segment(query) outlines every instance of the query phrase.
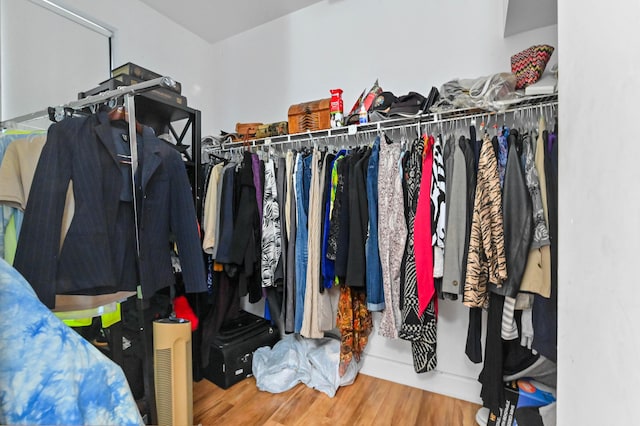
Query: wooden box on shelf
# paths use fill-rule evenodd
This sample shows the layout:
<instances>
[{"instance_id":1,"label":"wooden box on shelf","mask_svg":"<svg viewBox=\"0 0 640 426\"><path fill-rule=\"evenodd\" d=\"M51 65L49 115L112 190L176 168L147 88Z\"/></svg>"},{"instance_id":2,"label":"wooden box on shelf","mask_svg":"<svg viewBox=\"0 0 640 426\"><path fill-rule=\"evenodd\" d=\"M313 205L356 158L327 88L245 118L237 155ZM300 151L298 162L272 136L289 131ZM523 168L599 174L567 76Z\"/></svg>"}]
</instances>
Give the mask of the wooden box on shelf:
<instances>
[{"instance_id":1,"label":"wooden box on shelf","mask_svg":"<svg viewBox=\"0 0 640 426\"><path fill-rule=\"evenodd\" d=\"M288 130L290 134L312 131L321 130L330 128L330 98L323 99L292 105L288 110Z\"/></svg>"},{"instance_id":2,"label":"wooden box on shelf","mask_svg":"<svg viewBox=\"0 0 640 426\"><path fill-rule=\"evenodd\" d=\"M263 123L257 123L259 122L251 123L241 123L237 122L235 128L236 132L240 139L252 139L256 137L256 133L259 126L263 125Z\"/></svg>"}]
</instances>

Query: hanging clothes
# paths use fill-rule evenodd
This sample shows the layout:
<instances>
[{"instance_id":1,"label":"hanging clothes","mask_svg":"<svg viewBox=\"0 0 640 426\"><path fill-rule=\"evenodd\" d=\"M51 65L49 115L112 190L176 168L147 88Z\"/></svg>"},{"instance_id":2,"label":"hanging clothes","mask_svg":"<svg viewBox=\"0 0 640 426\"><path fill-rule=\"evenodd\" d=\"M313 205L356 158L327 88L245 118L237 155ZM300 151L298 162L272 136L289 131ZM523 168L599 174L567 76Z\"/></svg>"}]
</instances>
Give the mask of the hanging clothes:
<instances>
[{"instance_id":1,"label":"hanging clothes","mask_svg":"<svg viewBox=\"0 0 640 426\"><path fill-rule=\"evenodd\" d=\"M339 188L341 184L341 199L338 213L338 229L336 241L335 268L336 280L340 285L345 284L346 280L349 262L350 221L351 215L355 213L351 211L352 205L350 199L353 195L351 175L351 171L354 167L358 159L357 151L347 156L339 165Z\"/></svg>"},{"instance_id":2,"label":"hanging clothes","mask_svg":"<svg viewBox=\"0 0 640 426\"><path fill-rule=\"evenodd\" d=\"M380 144L378 179L378 230L379 236L378 243L382 272L382 277L385 305L379 328L379 335L389 338L397 338L401 326L402 316L400 308L401 292L401 269L407 234L407 226L404 215L403 192L401 174L401 155L403 142L395 142L387 141Z\"/></svg>"},{"instance_id":3,"label":"hanging clothes","mask_svg":"<svg viewBox=\"0 0 640 426\"><path fill-rule=\"evenodd\" d=\"M336 204L338 180L338 162L346 155L346 150L342 150L332 159L328 173L330 177L329 182L329 192L325 206L325 212L322 247L322 257L321 261L322 267L323 287L328 288L333 287L335 279L335 252L337 241L334 237L333 258L330 254L330 237L332 230L332 225L333 211Z\"/></svg>"},{"instance_id":4,"label":"hanging clothes","mask_svg":"<svg viewBox=\"0 0 640 426\"><path fill-rule=\"evenodd\" d=\"M557 326L558 282L558 164L558 134L550 133L547 138L547 143L544 148L545 171L547 187L546 186L548 208L549 228L551 243L551 286L550 297L546 298L536 294L534 300L532 316L533 336L532 348L544 356L555 362L557 358Z\"/></svg>"},{"instance_id":5,"label":"hanging clothes","mask_svg":"<svg viewBox=\"0 0 640 426\"><path fill-rule=\"evenodd\" d=\"M224 163L217 163L210 171L204 204L204 210L202 228L204 232L204 236L202 246L205 253L210 254L215 257L215 253L217 246L219 235L219 227L220 207L218 203L220 202L219 191L219 184L224 167Z\"/></svg>"},{"instance_id":6,"label":"hanging clothes","mask_svg":"<svg viewBox=\"0 0 640 426\"><path fill-rule=\"evenodd\" d=\"M251 153L245 151L237 182L240 188L239 208L237 213L230 250L230 262L239 268L238 274L241 297L248 292L250 303L255 303L262 298L260 270L259 246L260 222L256 193L253 161Z\"/></svg>"},{"instance_id":7,"label":"hanging clothes","mask_svg":"<svg viewBox=\"0 0 640 426\"><path fill-rule=\"evenodd\" d=\"M477 182L466 274L464 297L463 303L467 306L474 308L486 308L488 304L487 286L489 282L501 286L507 276L502 213L502 201L497 164L493 147L489 138L485 136L479 157Z\"/></svg>"},{"instance_id":8,"label":"hanging clothes","mask_svg":"<svg viewBox=\"0 0 640 426\"><path fill-rule=\"evenodd\" d=\"M469 246L474 210L477 181L477 164L475 158L474 148L476 145L476 141L471 139L466 139L463 135L458 142L465 159L467 186L466 187L466 210L467 214L465 236L464 250L462 266L462 273L463 281L460 286L459 293L461 296L464 292L464 284L466 281L466 274L469 251Z\"/></svg>"},{"instance_id":9,"label":"hanging clothes","mask_svg":"<svg viewBox=\"0 0 640 426\"><path fill-rule=\"evenodd\" d=\"M296 220L297 216L296 205L296 200L295 175L294 171L296 162L296 155L290 150L286 155L285 163L286 169L286 184L288 189L286 194L285 211L286 220L287 248L287 268L286 279L285 304L285 332L292 333L295 329L295 307L297 295L296 288L296 275L297 271L296 256L296 245L297 225Z\"/></svg>"},{"instance_id":10,"label":"hanging clothes","mask_svg":"<svg viewBox=\"0 0 640 426\"><path fill-rule=\"evenodd\" d=\"M307 248L308 258L307 274L305 282L306 286L304 300L304 311L302 324L300 333L303 337L312 338L321 338L325 336L320 327L320 306L319 297L320 277L319 273L320 269L320 234L322 211L322 188L320 152L315 148L311 158L311 179L309 187L308 244Z\"/></svg>"},{"instance_id":11,"label":"hanging clothes","mask_svg":"<svg viewBox=\"0 0 640 426\"><path fill-rule=\"evenodd\" d=\"M507 278L500 288L491 282L490 290L495 293L507 296L509 298L515 298L520 289L520 285L526 264L532 237L532 205L521 164L517 145L518 141L517 133L509 135L508 142L508 159L506 167L503 191L503 223L506 259L507 263Z\"/></svg>"},{"instance_id":12,"label":"hanging clothes","mask_svg":"<svg viewBox=\"0 0 640 426\"><path fill-rule=\"evenodd\" d=\"M262 169L262 163L260 159L257 154L253 153L251 156L251 162L253 181L259 218L260 220L260 232L262 228L263 212L263 192L264 173Z\"/></svg>"},{"instance_id":13,"label":"hanging clothes","mask_svg":"<svg viewBox=\"0 0 640 426\"><path fill-rule=\"evenodd\" d=\"M445 240L446 218L446 179L443 148L441 137L438 135L433 146L433 159L431 183L431 212L432 222L431 226L432 236L433 258L433 275L435 279L442 278L444 273L444 258ZM440 283L439 288L442 289L442 280L436 280Z\"/></svg>"},{"instance_id":14,"label":"hanging clothes","mask_svg":"<svg viewBox=\"0 0 640 426\"><path fill-rule=\"evenodd\" d=\"M507 279L500 288L490 283L490 291L505 296L503 312L501 333L504 340L516 340L519 335L515 320L516 299L526 264L532 236L532 220L531 201L524 177L517 147L517 139L516 135L510 135L508 139L509 144L508 159L505 172L503 192L503 204L505 247L507 266Z\"/></svg>"},{"instance_id":15,"label":"hanging clothes","mask_svg":"<svg viewBox=\"0 0 640 426\"><path fill-rule=\"evenodd\" d=\"M429 371L436 367L436 334L435 303L432 297L423 314L419 314L419 305L418 282L416 267L416 259L414 247L415 241L414 227L419 199L419 195L422 178L422 170L424 146L422 139L417 139L411 146L403 165L404 179L404 191L406 224L408 231L404 254L402 274L402 284L404 300L402 308L402 324L399 334L400 338L411 341L414 369L418 373ZM429 182L432 174L428 173L425 182ZM424 236L430 241L431 234L430 232ZM428 197L429 191L425 191L427 198L426 202L430 202ZM426 223L430 223L429 217Z\"/></svg>"},{"instance_id":16,"label":"hanging clothes","mask_svg":"<svg viewBox=\"0 0 640 426\"><path fill-rule=\"evenodd\" d=\"M263 214L261 244L261 255L262 287L272 287L277 285L275 274L281 254L281 239L280 207L278 201L278 193L276 181L276 173L273 160L270 160L265 163L265 190L263 196Z\"/></svg>"},{"instance_id":17,"label":"hanging clothes","mask_svg":"<svg viewBox=\"0 0 640 426\"><path fill-rule=\"evenodd\" d=\"M487 407L495 413L501 412L498 409L503 405L504 401L503 358L503 345L501 337L501 326L504 297L494 293L487 296L490 300L488 307L487 322L484 364L482 370L478 379L482 385L481 391L480 395L483 401L483 406Z\"/></svg>"},{"instance_id":18,"label":"hanging clothes","mask_svg":"<svg viewBox=\"0 0 640 426\"><path fill-rule=\"evenodd\" d=\"M304 306L307 285L306 281L307 277L308 259L308 223L309 201L309 189L311 181L312 154L305 157L299 153L296 160L295 178L297 223L296 224L296 256L295 260L296 270L296 290L295 313L295 332L301 332L304 315Z\"/></svg>"},{"instance_id":19,"label":"hanging clothes","mask_svg":"<svg viewBox=\"0 0 640 426\"><path fill-rule=\"evenodd\" d=\"M474 210L477 182L477 169L478 167L476 153L481 145L481 141L476 141L475 136L475 126L470 126L470 139L460 138L460 145L465 157L467 172L467 227L465 235L465 242L462 275L464 279L460 289L460 294L463 295L467 280L467 266L469 255L469 247ZM470 308L465 352L470 361L474 363L478 363L482 362L482 308Z\"/></svg>"},{"instance_id":20,"label":"hanging clothes","mask_svg":"<svg viewBox=\"0 0 640 426\"><path fill-rule=\"evenodd\" d=\"M335 263L337 256L338 239L340 232L340 221L342 214L343 197L345 181L344 171L346 159L345 155L336 158L334 166L334 171L331 172L336 176L332 176L332 182L335 181L335 191L334 204L330 216L330 222L329 235L327 245L327 258L334 262L334 276L335 274Z\"/></svg>"},{"instance_id":21,"label":"hanging clothes","mask_svg":"<svg viewBox=\"0 0 640 426\"><path fill-rule=\"evenodd\" d=\"M378 224L378 171L380 147L380 137L376 137L372 147L367 167L366 178L369 223L368 224L368 234L365 246L366 256L366 286L367 308L371 311L381 311L385 309L384 293L382 277L382 269L379 251Z\"/></svg>"},{"instance_id":22,"label":"hanging clothes","mask_svg":"<svg viewBox=\"0 0 640 426\"><path fill-rule=\"evenodd\" d=\"M235 225L235 213L234 204L236 181L236 171L237 163L231 162L223 168L220 183L219 181L221 199L219 213L220 228L219 242L217 246L215 256L212 255L217 263L224 264L227 272L231 277L237 275L237 267L231 264L231 245L233 240Z\"/></svg>"},{"instance_id":23,"label":"hanging clothes","mask_svg":"<svg viewBox=\"0 0 640 426\"><path fill-rule=\"evenodd\" d=\"M28 132L6 133L0 135L0 237L0 254L9 264L13 264L17 247L17 241L20 233L29 194L37 166L43 147L46 142L46 133L40 131L36 132ZM61 248L71 223L74 211L73 184L70 182L66 195L61 228L60 248Z\"/></svg>"},{"instance_id":24,"label":"hanging clothes","mask_svg":"<svg viewBox=\"0 0 640 426\"><path fill-rule=\"evenodd\" d=\"M325 288L331 288L334 280L325 278L325 275L329 274L333 275L333 265L328 265L329 260L326 257L328 234L330 223L331 194L332 178L332 168L336 155L330 151L324 154L324 162L322 167L321 186L321 204L322 212L320 233L320 277L321 277L319 290L322 294ZM328 267L332 271L327 271Z\"/></svg>"},{"instance_id":25,"label":"hanging clothes","mask_svg":"<svg viewBox=\"0 0 640 426\"><path fill-rule=\"evenodd\" d=\"M432 240L432 232L433 218L431 209L432 203L432 187L433 179L432 172L435 140L433 136L425 137L425 141L421 167L416 180L419 185L415 207L410 204L410 209L415 208L413 228L414 243L413 248L413 256L415 256L415 264L417 285L418 307L418 317L422 316L425 309L435 294L434 275L434 264Z\"/></svg>"},{"instance_id":26,"label":"hanging clothes","mask_svg":"<svg viewBox=\"0 0 640 426\"><path fill-rule=\"evenodd\" d=\"M509 145L508 143L509 129L504 126L502 126L499 131L497 136L498 148L498 152L497 156L498 162L498 170L500 181L500 187L503 188L504 187L506 172L507 174L508 155Z\"/></svg>"},{"instance_id":27,"label":"hanging clothes","mask_svg":"<svg viewBox=\"0 0 640 426\"><path fill-rule=\"evenodd\" d=\"M341 345L339 367L339 375L343 376L347 370L347 368L353 359L359 362L367 343L373 326L371 314L366 307L365 292L342 285L340 291L338 313L336 325L341 333Z\"/></svg>"},{"instance_id":28,"label":"hanging clothes","mask_svg":"<svg viewBox=\"0 0 640 426\"><path fill-rule=\"evenodd\" d=\"M463 270L465 247L465 235L467 224L467 212L466 203L467 185L465 157L460 145L454 137L450 137L445 147L447 200L446 215L446 234L444 253L444 264L442 290L449 297L456 299L464 282Z\"/></svg>"},{"instance_id":29,"label":"hanging clothes","mask_svg":"<svg viewBox=\"0 0 640 426\"><path fill-rule=\"evenodd\" d=\"M280 308L282 320L286 314L286 291L287 269L287 255L288 241L285 226L287 220L285 210L285 203L287 191L286 172L286 158L280 157L275 160L277 164L276 171L276 179L277 195L276 199L279 209L280 241L281 245L280 250L280 254L274 275L274 280L277 284L282 303Z\"/></svg>"},{"instance_id":30,"label":"hanging clothes","mask_svg":"<svg viewBox=\"0 0 640 426\"><path fill-rule=\"evenodd\" d=\"M366 186L366 172L371 151L367 148L363 150L352 154L350 159L352 163L349 170L349 228L348 251L348 260L345 281L350 287L365 288L366 262L365 244L368 228L368 204Z\"/></svg>"},{"instance_id":31,"label":"hanging clothes","mask_svg":"<svg viewBox=\"0 0 640 426\"><path fill-rule=\"evenodd\" d=\"M526 292L537 293L544 297L550 297L550 240L544 208L538 168L536 164L536 157L533 144L529 134L523 134L523 160L525 164L525 172L526 180L532 202L533 224L533 237L526 266L521 285L520 290ZM544 147L540 154L544 156Z\"/></svg>"},{"instance_id":32,"label":"hanging clothes","mask_svg":"<svg viewBox=\"0 0 640 426\"><path fill-rule=\"evenodd\" d=\"M343 373L351 360L360 358L371 329L371 310L382 309L379 335L410 341L415 372L435 370L437 360L437 298L452 299L463 293L463 302L482 300L469 309L469 324L465 352L472 362L485 361L482 377L483 399L490 405L500 400L502 354L507 345L523 343L531 347L536 338L543 351L555 338L543 328L550 299L519 296L518 288L529 255L530 225L534 216L530 206L531 200L524 173L517 131L504 128L492 139L485 132L483 140L450 137L433 138L412 143L404 154L402 145L378 137L369 149L363 147L335 155L314 150L313 155L288 153L276 171L275 197L270 195L273 164L266 160L264 170L262 241L267 238L269 198L277 199L283 244L289 234L294 243L304 241L304 258L300 257L300 247L289 244L287 250L294 257L279 256L275 265L285 264L293 273L283 275L283 316L287 332L296 331L297 315L303 315L298 331L304 337L320 337L335 325L339 328L342 342L339 373ZM531 311L520 320L518 306L532 305L535 301L541 311ZM489 300L488 334L482 328L483 310ZM442 270L442 288L438 287L439 264ZM533 165L538 152L535 145ZM486 341L484 354L481 341Z\"/></svg>"},{"instance_id":33,"label":"hanging clothes","mask_svg":"<svg viewBox=\"0 0 640 426\"><path fill-rule=\"evenodd\" d=\"M320 262L319 275L316 269L318 288L314 289L318 294L318 327L322 332L334 330L338 311L339 291L331 282L327 283L323 278L323 259L325 246L321 240L321 246L314 245L321 258ZM321 193L320 216L320 224L324 224L328 227L329 212L327 211L330 206L330 196L332 176L332 168L335 159L335 155L331 153L325 153L323 163L321 169L321 177L319 181L320 187L317 192ZM321 232L326 234L327 229L321 226ZM324 285L331 284L329 288Z\"/></svg>"},{"instance_id":34,"label":"hanging clothes","mask_svg":"<svg viewBox=\"0 0 640 426\"><path fill-rule=\"evenodd\" d=\"M105 112L85 117L66 119L51 126L33 181L15 260L15 266L31 284L43 303L50 307L55 306L55 293L90 292L113 292L120 289L121 277L134 277L133 288L140 282L144 296L149 297L159 289L175 283L167 243L171 232L177 236L183 276L187 292L207 292L202 252L191 191L183 161L178 152L157 139L150 128L145 127L140 138L139 187L143 195L140 200L140 259L135 270L116 270L117 263L126 268L133 266L128 262L122 263L118 261L122 253L120 245L111 240L116 230L130 226L124 220L128 213L119 214L118 209L122 204L123 177L120 163L116 154L111 122ZM77 208L62 250L59 255L60 231L66 193L71 179L74 185L74 195ZM129 234L135 234L135 229L129 229Z\"/></svg>"}]
</instances>

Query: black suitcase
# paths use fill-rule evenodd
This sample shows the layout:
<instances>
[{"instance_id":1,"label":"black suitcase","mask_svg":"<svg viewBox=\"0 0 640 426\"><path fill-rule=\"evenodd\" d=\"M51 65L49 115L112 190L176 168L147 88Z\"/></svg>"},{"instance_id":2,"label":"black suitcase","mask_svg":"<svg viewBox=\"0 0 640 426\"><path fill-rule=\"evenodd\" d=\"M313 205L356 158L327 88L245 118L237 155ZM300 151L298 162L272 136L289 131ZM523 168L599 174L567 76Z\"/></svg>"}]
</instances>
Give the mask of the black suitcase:
<instances>
[{"instance_id":1,"label":"black suitcase","mask_svg":"<svg viewBox=\"0 0 640 426\"><path fill-rule=\"evenodd\" d=\"M220 387L226 389L246 378L252 376L252 365L253 353L258 347L268 346L272 347L280 339L279 330L261 317L242 311L239 317L224 324L221 329L219 334L213 339L208 366L203 369L203 376Z\"/></svg>"}]
</instances>

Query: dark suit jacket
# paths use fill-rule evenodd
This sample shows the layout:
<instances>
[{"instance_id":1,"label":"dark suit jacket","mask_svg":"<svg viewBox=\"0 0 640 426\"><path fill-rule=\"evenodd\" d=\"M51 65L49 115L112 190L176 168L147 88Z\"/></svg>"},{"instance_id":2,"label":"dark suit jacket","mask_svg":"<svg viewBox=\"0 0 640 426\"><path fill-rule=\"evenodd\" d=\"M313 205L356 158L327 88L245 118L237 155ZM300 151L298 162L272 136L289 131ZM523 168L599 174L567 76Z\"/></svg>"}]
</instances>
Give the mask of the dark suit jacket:
<instances>
[{"instance_id":1,"label":"dark suit jacket","mask_svg":"<svg viewBox=\"0 0 640 426\"><path fill-rule=\"evenodd\" d=\"M93 116L67 119L50 127L34 178L19 239L14 265L30 283L43 303L50 307L54 306L56 294L97 294L115 291L121 287L120 277L136 275L136 271L122 270L117 268L135 268L135 263L117 261L121 244L114 240L115 231L121 227L122 212L118 212L123 179L111 134L111 124L105 112ZM156 138L150 128L145 128L140 141L141 173L137 183L139 190L139 219L140 241L139 276L144 298L149 297L157 290L174 283L168 240L172 233L177 241L183 276L187 292L207 291L204 265L200 248L196 216L186 171L179 153ZM73 183L75 206L74 216L62 248L59 250L61 222L66 192L70 179Z\"/></svg>"}]
</instances>

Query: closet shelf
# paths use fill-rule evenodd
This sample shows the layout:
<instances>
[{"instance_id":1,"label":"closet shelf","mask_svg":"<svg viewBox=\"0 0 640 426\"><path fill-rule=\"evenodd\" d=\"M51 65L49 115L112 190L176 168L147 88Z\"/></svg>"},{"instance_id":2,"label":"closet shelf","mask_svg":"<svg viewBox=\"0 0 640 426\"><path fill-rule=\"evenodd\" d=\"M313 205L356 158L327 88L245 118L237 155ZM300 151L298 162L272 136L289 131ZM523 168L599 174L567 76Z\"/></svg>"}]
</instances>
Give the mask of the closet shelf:
<instances>
[{"instance_id":1,"label":"closet shelf","mask_svg":"<svg viewBox=\"0 0 640 426\"><path fill-rule=\"evenodd\" d=\"M506 105L504 111L490 111L477 108L454 109L446 111L429 113L413 117L402 117L369 123L315 131L263 138L223 143L219 146L212 149L213 152L224 151L235 148L252 147L262 146L267 147L272 144L277 144L301 142L311 139L319 139L346 135L350 135L403 128L408 126L432 123L440 123L463 119L469 119L495 116L552 105L557 105L558 99L558 93L551 95L530 96Z\"/></svg>"}]
</instances>

